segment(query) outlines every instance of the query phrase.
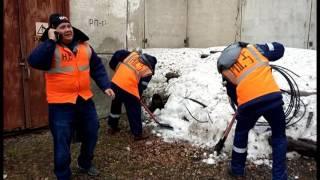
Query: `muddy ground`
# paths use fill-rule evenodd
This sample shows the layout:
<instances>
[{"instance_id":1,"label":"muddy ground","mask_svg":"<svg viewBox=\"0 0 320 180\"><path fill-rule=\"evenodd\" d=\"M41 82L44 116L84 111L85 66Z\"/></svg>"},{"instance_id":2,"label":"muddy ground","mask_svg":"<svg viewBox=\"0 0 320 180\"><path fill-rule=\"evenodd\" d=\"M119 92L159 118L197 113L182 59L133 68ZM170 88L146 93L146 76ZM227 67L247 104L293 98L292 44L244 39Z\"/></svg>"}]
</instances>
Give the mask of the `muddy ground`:
<instances>
[{"instance_id":1,"label":"muddy ground","mask_svg":"<svg viewBox=\"0 0 320 180\"><path fill-rule=\"evenodd\" d=\"M228 160L219 163L215 165L211 165L201 162L201 155L209 150L194 147L184 142L167 143L162 141L160 137L152 136L149 139L137 142L133 141L128 128L127 122L122 120L120 126L122 129L121 133L112 136L107 134L106 121L101 119L100 123L99 138L95 154L94 163L102 173L97 177L93 178L77 172L76 165L76 160L79 150L79 144L72 144L72 161L71 166L73 173L73 179L177 179L194 179L211 180L232 179L227 175ZM52 138L49 130L47 129L41 131L12 137L6 137L4 140L4 174L8 180L48 180L55 179L53 172L53 157ZM316 160L312 158L301 157L298 159L288 161L288 173L293 179L310 180L317 180ZM248 162L246 179L256 179L260 180L267 179L271 179L271 169L266 165L257 166Z\"/></svg>"}]
</instances>

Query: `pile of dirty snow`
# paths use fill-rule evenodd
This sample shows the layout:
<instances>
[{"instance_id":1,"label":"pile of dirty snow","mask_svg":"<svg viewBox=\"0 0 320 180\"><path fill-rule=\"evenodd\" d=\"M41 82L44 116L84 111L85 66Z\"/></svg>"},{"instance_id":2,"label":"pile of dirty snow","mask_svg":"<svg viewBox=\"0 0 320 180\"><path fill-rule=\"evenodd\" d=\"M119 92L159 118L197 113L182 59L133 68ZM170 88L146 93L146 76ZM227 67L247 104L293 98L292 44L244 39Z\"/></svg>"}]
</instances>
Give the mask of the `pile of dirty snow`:
<instances>
[{"instance_id":1,"label":"pile of dirty snow","mask_svg":"<svg viewBox=\"0 0 320 180\"><path fill-rule=\"evenodd\" d=\"M198 49L192 48L170 49L144 49L143 52L148 53L157 57L158 62L156 66L155 74L144 93L148 103L150 103L152 95L156 93L168 98L164 108L160 110L158 108L154 113L158 120L162 123L170 124L175 130L169 130L157 127L155 123L150 124L154 128L153 132L158 136L162 137L165 141L170 142L179 140L186 141L196 146L210 149L219 141L227 125L231 120L234 112L229 103L225 88L222 84L222 79L216 68L217 60L221 53L219 52L211 54L209 51L221 51L226 47L213 47L211 48ZM312 50L290 48L286 48L284 56L279 60L270 64L279 65L289 69L301 77L297 77L293 76L299 87L300 91L304 92L308 96L302 96L301 99L306 108L301 107L298 115L302 116L303 112L305 111L303 118L293 126L289 127L286 131L287 135L294 138L301 138L310 139L316 142L316 119L317 115L316 106L316 51ZM271 135L271 131L267 130L268 126L257 126L249 132L248 149L248 158L257 164L264 164L271 165L269 158L272 152L271 147L268 143L268 139ZM225 143L222 155L218 156L211 151L204 155L203 163L213 164L227 157L231 153L235 126L234 124ZM285 89L290 90L288 84L282 76L278 73L274 73L276 79L281 89ZM165 75L170 72L179 73L179 78L172 78L167 82ZM313 116L307 127L307 118L310 112L313 112ZM204 58L200 58L201 54L210 54L208 57ZM288 104L290 98L284 97L285 104ZM288 152L288 157L293 157L296 155ZM259 118L259 122L266 122L263 118ZM202 103L203 105L191 100L192 99ZM145 112L144 116L149 117Z\"/></svg>"}]
</instances>

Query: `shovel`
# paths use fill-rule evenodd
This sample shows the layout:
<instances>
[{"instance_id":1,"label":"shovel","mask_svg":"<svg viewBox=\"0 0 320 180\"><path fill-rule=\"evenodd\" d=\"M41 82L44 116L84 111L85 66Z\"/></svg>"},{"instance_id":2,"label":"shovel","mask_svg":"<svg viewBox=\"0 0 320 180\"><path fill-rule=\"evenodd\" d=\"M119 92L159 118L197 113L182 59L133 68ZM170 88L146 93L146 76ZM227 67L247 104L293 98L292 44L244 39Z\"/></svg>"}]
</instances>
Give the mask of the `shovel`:
<instances>
[{"instance_id":1,"label":"shovel","mask_svg":"<svg viewBox=\"0 0 320 180\"><path fill-rule=\"evenodd\" d=\"M215 146L214 151L216 151L218 155L219 155L224 146L224 144L232 127L236 118L236 114L238 113L235 113L232 118L231 122L228 125L223 135L219 141Z\"/></svg>"},{"instance_id":2,"label":"shovel","mask_svg":"<svg viewBox=\"0 0 320 180\"><path fill-rule=\"evenodd\" d=\"M148 108L141 100L140 103L148 113L155 122L161 127L168 129L173 130L173 127L168 124L164 124L159 122L155 117L153 114Z\"/></svg>"}]
</instances>

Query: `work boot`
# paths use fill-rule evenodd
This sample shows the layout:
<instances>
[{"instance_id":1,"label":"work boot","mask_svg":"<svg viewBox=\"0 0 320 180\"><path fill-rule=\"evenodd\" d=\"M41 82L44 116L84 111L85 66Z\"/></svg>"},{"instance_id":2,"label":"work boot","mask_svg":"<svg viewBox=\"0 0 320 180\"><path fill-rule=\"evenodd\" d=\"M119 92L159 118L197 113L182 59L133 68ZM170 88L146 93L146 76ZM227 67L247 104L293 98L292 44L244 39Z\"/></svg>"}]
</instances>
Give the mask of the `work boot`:
<instances>
[{"instance_id":1,"label":"work boot","mask_svg":"<svg viewBox=\"0 0 320 180\"><path fill-rule=\"evenodd\" d=\"M233 179L238 180L245 180L245 178L246 180L245 175L237 175L232 172L231 168L229 168L228 171L229 176Z\"/></svg>"},{"instance_id":2,"label":"work boot","mask_svg":"<svg viewBox=\"0 0 320 180\"><path fill-rule=\"evenodd\" d=\"M143 140L149 138L149 134L145 133L143 133L140 135L134 136L133 140L134 138L134 141L138 141Z\"/></svg>"},{"instance_id":3,"label":"work boot","mask_svg":"<svg viewBox=\"0 0 320 180\"><path fill-rule=\"evenodd\" d=\"M114 135L120 132L120 128L116 127L117 128L108 128L107 132L109 133L107 134Z\"/></svg>"},{"instance_id":4,"label":"work boot","mask_svg":"<svg viewBox=\"0 0 320 180\"><path fill-rule=\"evenodd\" d=\"M297 179L293 176L288 176L288 179L286 180L295 180Z\"/></svg>"},{"instance_id":5,"label":"work boot","mask_svg":"<svg viewBox=\"0 0 320 180\"><path fill-rule=\"evenodd\" d=\"M99 169L98 171L97 169L94 165L90 165L92 166L88 169L86 169L82 168L78 163L78 168L81 173L86 173L90 176L98 176L100 173Z\"/></svg>"}]
</instances>

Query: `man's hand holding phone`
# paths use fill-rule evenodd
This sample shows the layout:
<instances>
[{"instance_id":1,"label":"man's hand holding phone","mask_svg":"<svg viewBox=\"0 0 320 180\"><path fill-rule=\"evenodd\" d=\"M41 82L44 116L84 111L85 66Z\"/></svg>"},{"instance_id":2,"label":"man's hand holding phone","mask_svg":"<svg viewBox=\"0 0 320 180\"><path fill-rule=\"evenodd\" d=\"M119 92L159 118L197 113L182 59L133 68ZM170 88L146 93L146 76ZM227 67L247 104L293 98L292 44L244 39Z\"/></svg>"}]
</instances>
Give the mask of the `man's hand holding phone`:
<instances>
[{"instance_id":1,"label":"man's hand holding phone","mask_svg":"<svg viewBox=\"0 0 320 180\"><path fill-rule=\"evenodd\" d=\"M50 28L48 32L48 36L50 40L51 39L57 42L60 40L61 36L59 32L57 31L55 30L57 29Z\"/></svg>"}]
</instances>

